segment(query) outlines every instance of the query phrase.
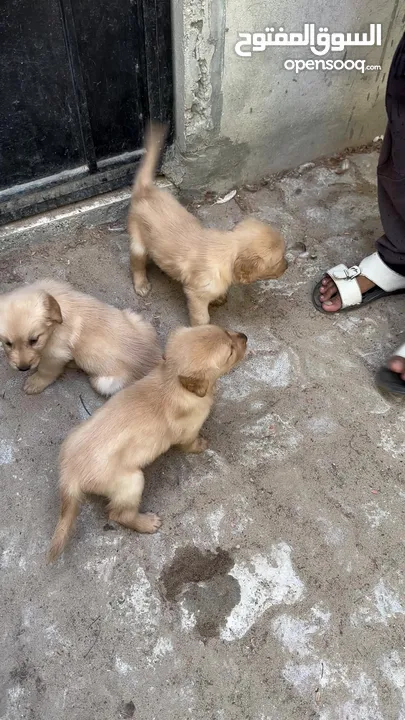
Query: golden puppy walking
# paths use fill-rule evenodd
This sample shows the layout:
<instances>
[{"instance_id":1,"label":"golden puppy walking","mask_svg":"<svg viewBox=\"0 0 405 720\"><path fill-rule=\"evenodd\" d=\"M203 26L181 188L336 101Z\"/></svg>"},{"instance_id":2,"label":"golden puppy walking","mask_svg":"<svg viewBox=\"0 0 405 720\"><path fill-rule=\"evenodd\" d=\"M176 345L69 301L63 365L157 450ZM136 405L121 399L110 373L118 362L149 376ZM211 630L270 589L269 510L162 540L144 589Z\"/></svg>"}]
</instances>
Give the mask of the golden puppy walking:
<instances>
[{"instance_id":1,"label":"golden puppy walking","mask_svg":"<svg viewBox=\"0 0 405 720\"><path fill-rule=\"evenodd\" d=\"M160 362L161 354L154 328L131 310L120 310L75 290L69 284L45 279L0 296L0 339L11 367L24 371L32 369L36 370L25 382L24 389L29 394L40 393L61 375L66 365L72 362L89 375L93 388L102 395L108 396L116 392L132 381L141 378Z\"/></svg>"},{"instance_id":2,"label":"golden puppy walking","mask_svg":"<svg viewBox=\"0 0 405 720\"><path fill-rule=\"evenodd\" d=\"M208 325L200 328L183 328L176 331L168 338L164 361L146 377L118 393L69 435L63 444L60 457L60 488L61 504L60 515L48 557L52 561L62 552L85 493L91 493L108 497L110 519L139 532L154 533L162 523L155 514L140 514L139 510L144 484L143 468L151 463L174 444L185 452L202 452L208 445L198 434L209 413L213 402L215 384L218 378L228 372L245 354L247 339L245 335Z\"/></svg>"},{"instance_id":3,"label":"golden puppy walking","mask_svg":"<svg viewBox=\"0 0 405 720\"><path fill-rule=\"evenodd\" d=\"M226 293L231 284L238 283L246 284L259 280L279 278L287 268L284 240L278 232L265 223L252 219L243 220L231 231L219 231L205 228L167 191L160 189L153 184L155 169L164 142L165 129L158 125L152 125L149 131L146 146L146 153L134 183L128 223L130 238L130 257L135 291L143 297L151 290L146 274L146 264L148 256L166 273L182 283L188 302L191 325L202 325L210 322L208 306L212 303L220 304L226 300Z\"/></svg>"}]
</instances>

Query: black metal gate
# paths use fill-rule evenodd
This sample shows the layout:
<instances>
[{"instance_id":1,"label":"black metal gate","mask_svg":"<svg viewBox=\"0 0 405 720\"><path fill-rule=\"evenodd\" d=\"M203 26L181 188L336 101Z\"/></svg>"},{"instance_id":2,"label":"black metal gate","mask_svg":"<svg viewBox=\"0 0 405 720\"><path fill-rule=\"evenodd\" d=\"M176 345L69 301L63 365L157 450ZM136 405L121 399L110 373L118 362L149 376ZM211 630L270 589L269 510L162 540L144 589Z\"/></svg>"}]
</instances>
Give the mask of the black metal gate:
<instances>
[{"instance_id":1,"label":"black metal gate","mask_svg":"<svg viewBox=\"0 0 405 720\"><path fill-rule=\"evenodd\" d=\"M129 182L141 152L144 126L148 116L170 123L172 117L173 91L171 49L170 0L0 0L0 224L94 195L122 187Z\"/></svg>"}]
</instances>

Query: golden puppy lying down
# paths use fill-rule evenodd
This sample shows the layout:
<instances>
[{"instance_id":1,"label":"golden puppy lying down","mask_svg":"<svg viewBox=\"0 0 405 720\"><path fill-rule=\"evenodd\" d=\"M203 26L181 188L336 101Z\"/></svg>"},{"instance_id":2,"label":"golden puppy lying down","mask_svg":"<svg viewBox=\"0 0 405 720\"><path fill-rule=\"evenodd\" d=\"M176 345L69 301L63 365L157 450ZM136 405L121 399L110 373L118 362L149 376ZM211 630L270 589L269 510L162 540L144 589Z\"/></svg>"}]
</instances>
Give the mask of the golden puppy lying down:
<instances>
[{"instance_id":1,"label":"golden puppy lying down","mask_svg":"<svg viewBox=\"0 0 405 720\"><path fill-rule=\"evenodd\" d=\"M63 443L60 456L60 486L61 506L59 519L51 545L49 558L52 562L63 549L85 493L91 493L108 497L109 519L139 532L155 532L161 524L159 517L153 514L140 514L139 510L144 484L142 469L175 444L185 452L202 452L208 445L198 434L211 409L216 380L231 369L245 354L247 338L243 334L227 331L210 325L199 328L179 329L169 337L163 362L147 376L121 391L71 433Z\"/></svg>"},{"instance_id":2,"label":"golden puppy lying down","mask_svg":"<svg viewBox=\"0 0 405 720\"><path fill-rule=\"evenodd\" d=\"M28 394L40 393L61 375L66 365L72 362L90 376L90 381L95 390L106 396L113 394L134 380L141 378L160 362L161 354L154 329L138 315L129 310L119 310L88 295L76 291L67 283L45 279L0 296L0 339L11 367L24 371L32 369L37 370L25 382L24 389Z\"/></svg>"},{"instance_id":3,"label":"golden puppy lying down","mask_svg":"<svg viewBox=\"0 0 405 720\"><path fill-rule=\"evenodd\" d=\"M208 307L210 303L223 304L229 286L234 283L248 284L257 280L274 279L280 277L288 267L284 256L285 244L279 233L266 224L253 219L247 219L241 222L231 231L219 231L205 228L167 191L160 189L153 184L155 167L164 142L165 129L155 124L150 129L146 147L146 153L134 183L128 223L130 238L130 257L135 291L143 297L151 290L146 274L146 264L148 256L166 273L182 283L188 302L191 325L205 324L210 322Z\"/></svg>"}]
</instances>

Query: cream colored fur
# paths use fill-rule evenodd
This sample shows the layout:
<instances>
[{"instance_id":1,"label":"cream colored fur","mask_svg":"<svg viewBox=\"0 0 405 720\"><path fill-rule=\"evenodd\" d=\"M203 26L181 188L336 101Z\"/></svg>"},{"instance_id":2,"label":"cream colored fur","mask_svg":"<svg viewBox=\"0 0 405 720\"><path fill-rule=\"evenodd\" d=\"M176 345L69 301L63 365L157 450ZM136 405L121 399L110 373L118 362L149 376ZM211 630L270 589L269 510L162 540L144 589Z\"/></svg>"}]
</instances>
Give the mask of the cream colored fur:
<instances>
[{"instance_id":1,"label":"cream colored fur","mask_svg":"<svg viewBox=\"0 0 405 720\"><path fill-rule=\"evenodd\" d=\"M24 388L28 394L40 393L61 375L66 365L72 362L89 375L92 386L103 395L108 396L116 392L134 380L140 379L159 363L161 355L154 328L131 310L120 310L74 289L66 283L45 279L0 296L0 339L11 367L22 370L36 370L26 380Z\"/></svg>"},{"instance_id":2,"label":"cream colored fur","mask_svg":"<svg viewBox=\"0 0 405 720\"><path fill-rule=\"evenodd\" d=\"M108 497L110 519L139 532L155 532L161 523L158 515L138 513L144 485L143 469L174 445L186 452L200 452L207 448L207 442L199 436L200 429L209 414L213 402L215 385L218 378L229 371L246 354L246 335L227 331L212 325L196 328L180 329L171 335L166 346L165 358L160 365L147 376L115 395L87 421L74 430L63 443L60 456L60 485L61 507L59 520L51 545L49 560L54 560L63 549L85 494L91 493Z\"/></svg>"},{"instance_id":3,"label":"cream colored fur","mask_svg":"<svg viewBox=\"0 0 405 720\"><path fill-rule=\"evenodd\" d=\"M149 257L170 276L181 283L187 298L191 325L202 325L210 322L209 303L220 304L226 300L226 294L231 284L236 283L246 284L259 280L279 278L287 268L284 240L279 233L268 225L255 219L242 220L232 231L220 231L206 228L175 199L169 192L154 185L154 172L164 141L165 129L154 124L149 131L146 148L146 154L134 183L128 222L130 238L130 250L131 266L135 291L141 296L147 295L151 287L146 275L146 264Z\"/></svg>"}]
</instances>

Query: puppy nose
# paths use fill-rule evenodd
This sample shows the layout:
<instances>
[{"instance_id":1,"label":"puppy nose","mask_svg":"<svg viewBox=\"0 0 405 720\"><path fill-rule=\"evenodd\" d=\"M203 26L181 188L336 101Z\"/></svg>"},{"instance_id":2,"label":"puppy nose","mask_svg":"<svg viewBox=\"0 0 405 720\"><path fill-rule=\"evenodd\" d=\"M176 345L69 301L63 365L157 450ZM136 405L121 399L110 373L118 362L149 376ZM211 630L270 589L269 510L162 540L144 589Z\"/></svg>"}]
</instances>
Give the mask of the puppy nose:
<instances>
[{"instance_id":1,"label":"puppy nose","mask_svg":"<svg viewBox=\"0 0 405 720\"><path fill-rule=\"evenodd\" d=\"M238 333L238 337L242 339L246 344L248 339L246 335L247 334L242 333Z\"/></svg>"},{"instance_id":2,"label":"puppy nose","mask_svg":"<svg viewBox=\"0 0 405 720\"><path fill-rule=\"evenodd\" d=\"M26 371L30 370L30 365L20 365L16 367L18 367L18 370L22 371Z\"/></svg>"}]
</instances>

